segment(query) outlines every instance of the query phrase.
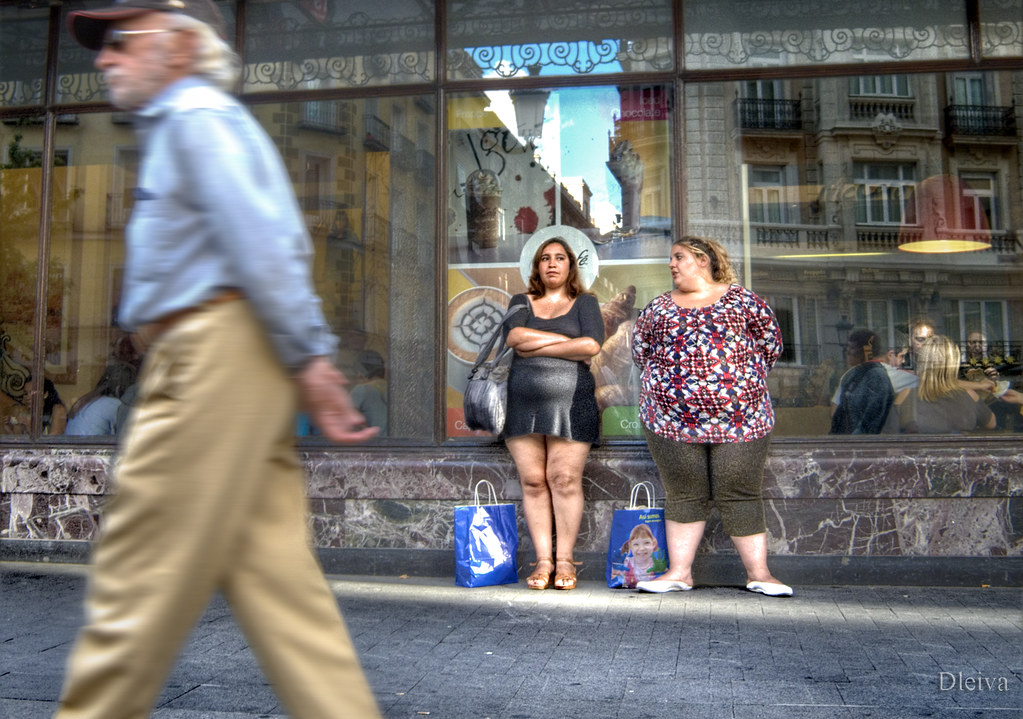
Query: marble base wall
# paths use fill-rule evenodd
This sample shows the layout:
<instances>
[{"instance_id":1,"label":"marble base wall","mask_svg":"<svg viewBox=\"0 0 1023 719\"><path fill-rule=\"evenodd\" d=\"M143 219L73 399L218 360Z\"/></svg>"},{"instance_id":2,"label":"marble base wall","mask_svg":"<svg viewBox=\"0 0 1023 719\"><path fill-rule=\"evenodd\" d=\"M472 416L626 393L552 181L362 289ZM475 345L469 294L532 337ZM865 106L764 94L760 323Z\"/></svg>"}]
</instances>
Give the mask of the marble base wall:
<instances>
[{"instance_id":1,"label":"marble base wall","mask_svg":"<svg viewBox=\"0 0 1023 719\"><path fill-rule=\"evenodd\" d=\"M1011 558L1015 568L1023 554L1023 458L1017 441L993 439L964 445L947 442L908 441L848 441L841 445L777 440L772 447L764 482L770 553L788 557L915 557ZM405 550L410 564L415 563L415 550L450 551L453 546L452 507L472 502L473 487L480 478L492 481L502 501L521 503L521 491L512 462L502 446L303 451L309 482L310 528L314 544L323 550ZM0 559L4 558L4 540L37 541L90 541L102 524L102 504L111 492L111 449L77 449L0 446ZM585 474L586 509L577 552L598 560L606 551L612 512L626 505L634 482L651 480L661 501L664 495L654 466L643 445L596 448L591 455ZM714 514L701 550L704 556L735 553ZM531 542L519 511L522 551L528 557Z\"/></svg>"}]
</instances>

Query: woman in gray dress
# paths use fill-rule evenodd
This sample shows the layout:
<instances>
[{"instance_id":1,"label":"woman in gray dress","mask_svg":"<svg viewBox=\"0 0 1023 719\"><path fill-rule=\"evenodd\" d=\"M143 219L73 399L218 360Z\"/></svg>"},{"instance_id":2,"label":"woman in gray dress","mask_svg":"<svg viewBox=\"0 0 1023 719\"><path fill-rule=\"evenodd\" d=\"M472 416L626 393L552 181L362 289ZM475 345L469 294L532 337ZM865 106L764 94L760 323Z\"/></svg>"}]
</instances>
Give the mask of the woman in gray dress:
<instances>
[{"instance_id":1,"label":"woman in gray dress","mask_svg":"<svg viewBox=\"0 0 1023 719\"><path fill-rule=\"evenodd\" d=\"M507 344L515 350L508 383L508 407L504 438L517 467L523 491L523 511L536 553L535 571L526 579L529 589L574 589L577 581L573 553L583 513L582 472L591 446L599 437L599 413L595 398L595 386L588 361L599 352L604 339L604 327L597 298L583 290L579 276L577 259L567 243L558 237L542 243L533 259L528 291L513 297L509 305L525 304L526 309L513 314L505 324Z\"/></svg>"}]
</instances>

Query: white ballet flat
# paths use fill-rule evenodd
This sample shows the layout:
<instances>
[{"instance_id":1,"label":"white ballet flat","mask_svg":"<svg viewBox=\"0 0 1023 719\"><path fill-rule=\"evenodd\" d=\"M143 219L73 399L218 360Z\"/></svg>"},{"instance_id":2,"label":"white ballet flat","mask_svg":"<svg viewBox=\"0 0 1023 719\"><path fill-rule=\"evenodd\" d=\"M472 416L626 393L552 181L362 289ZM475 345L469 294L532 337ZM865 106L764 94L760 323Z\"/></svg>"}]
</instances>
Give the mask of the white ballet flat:
<instances>
[{"instance_id":1,"label":"white ballet flat","mask_svg":"<svg viewBox=\"0 0 1023 719\"><path fill-rule=\"evenodd\" d=\"M641 592L660 593L679 591L689 591L693 589L693 586L681 581L665 580L643 580L636 583L636 589Z\"/></svg>"},{"instance_id":2,"label":"white ballet flat","mask_svg":"<svg viewBox=\"0 0 1023 719\"><path fill-rule=\"evenodd\" d=\"M769 596L793 596L793 589L787 585L775 582L757 581L751 581L746 586L747 590L760 593Z\"/></svg>"}]
</instances>

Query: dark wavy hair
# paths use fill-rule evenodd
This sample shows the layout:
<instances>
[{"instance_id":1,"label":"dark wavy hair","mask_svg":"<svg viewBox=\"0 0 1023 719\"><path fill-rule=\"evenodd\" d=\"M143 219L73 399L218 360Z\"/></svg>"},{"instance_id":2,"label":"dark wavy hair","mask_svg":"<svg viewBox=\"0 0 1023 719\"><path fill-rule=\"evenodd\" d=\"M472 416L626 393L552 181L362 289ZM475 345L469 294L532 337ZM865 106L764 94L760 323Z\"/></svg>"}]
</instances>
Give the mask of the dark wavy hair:
<instances>
[{"instance_id":1,"label":"dark wavy hair","mask_svg":"<svg viewBox=\"0 0 1023 719\"><path fill-rule=\"evenodd\" d=\"M578 261L574 252L565 239L558 237L552 237L541 244L535 252L532 262L532 268L528 285L528 294L535 297L540 297L544 295L546 290L541 278L539 268L540 260L546 248L555 243L561 245L569 259L570 266L566 284L570 297L574 298L582 294L586 293L579 275L578 266Z\"/></svg>"}]
</instances>

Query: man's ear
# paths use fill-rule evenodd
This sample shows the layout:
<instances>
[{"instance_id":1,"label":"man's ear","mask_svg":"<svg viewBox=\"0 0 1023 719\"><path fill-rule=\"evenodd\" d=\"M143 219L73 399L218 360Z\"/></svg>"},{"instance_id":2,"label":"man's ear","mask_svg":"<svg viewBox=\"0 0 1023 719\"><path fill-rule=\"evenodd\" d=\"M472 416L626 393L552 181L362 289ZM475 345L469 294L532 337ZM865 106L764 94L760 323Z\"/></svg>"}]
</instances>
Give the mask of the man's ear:
<instances>
[{"instance_id":1,"label":"man's ear","mask_svg":"<svg viewBox=\"0 0 1023 719\"><path fill-rule=\"evenodd\" d=\"M187 73L191 71L194 63L197 49L198 38L195 32L184 28L174 33L172 38L168 60L169 65L173 68Z\"/></svg>"}]
</instances>

